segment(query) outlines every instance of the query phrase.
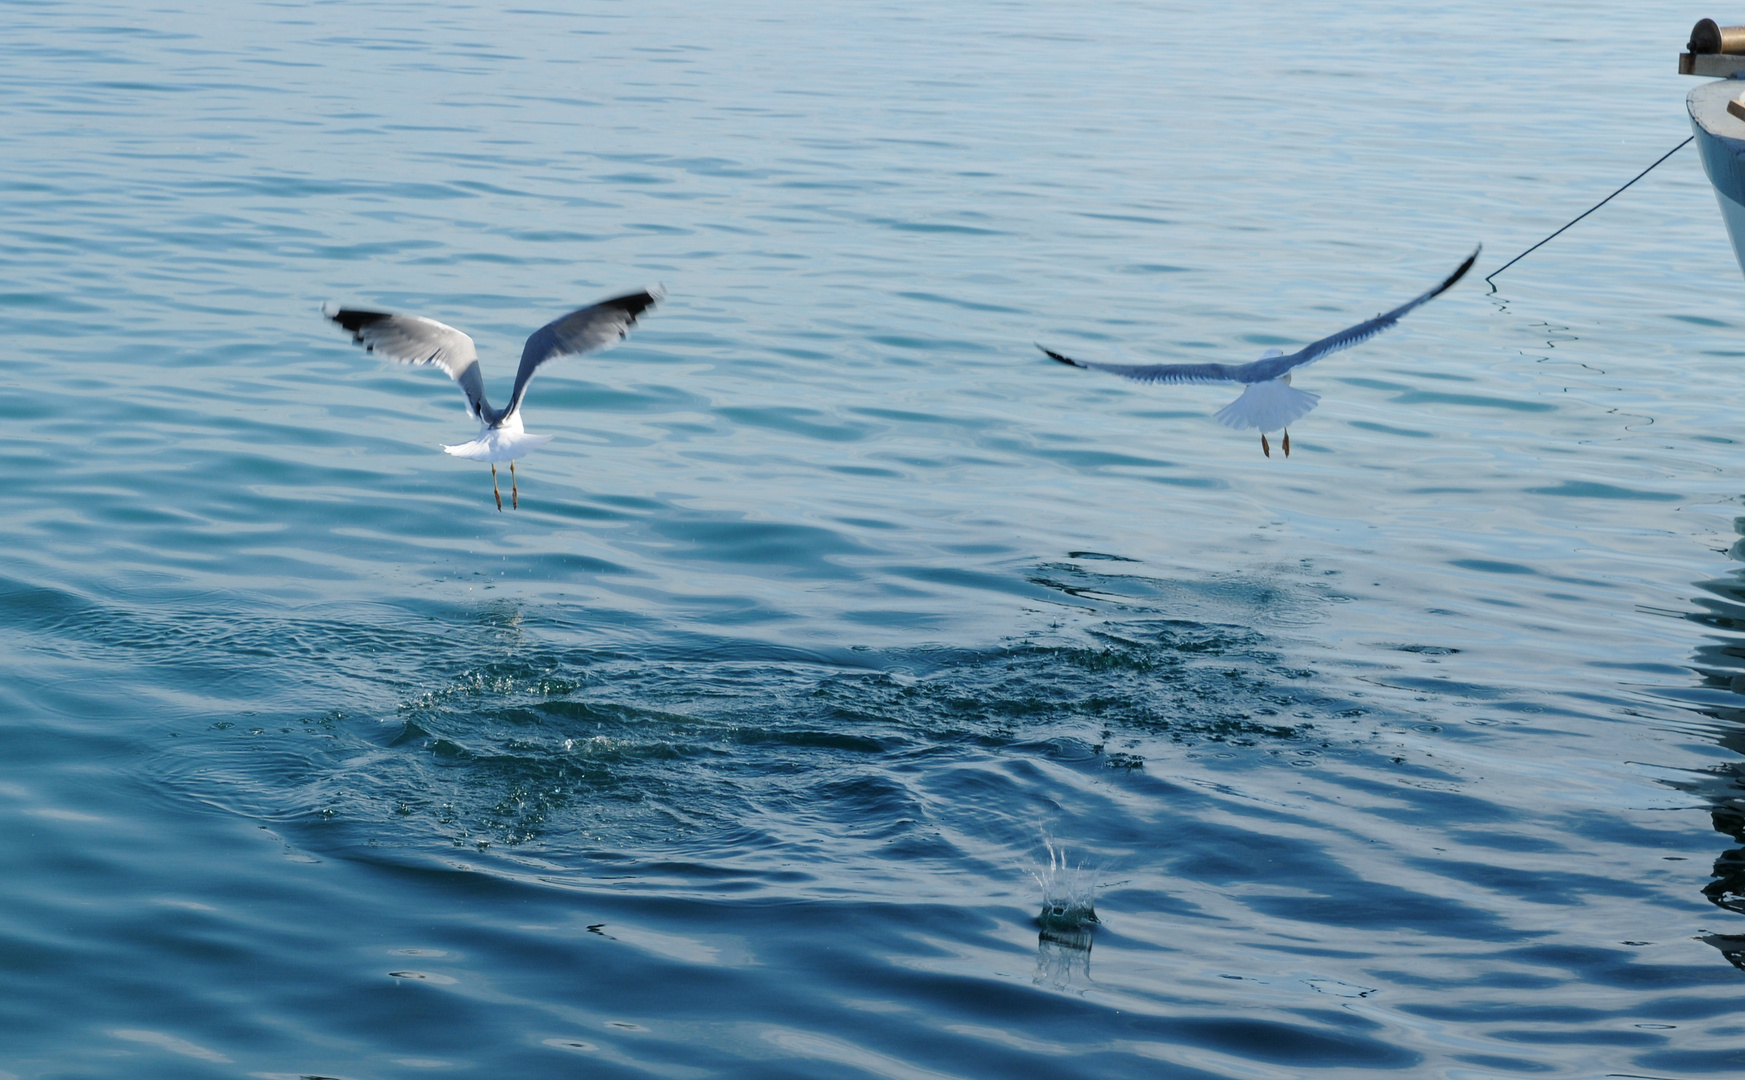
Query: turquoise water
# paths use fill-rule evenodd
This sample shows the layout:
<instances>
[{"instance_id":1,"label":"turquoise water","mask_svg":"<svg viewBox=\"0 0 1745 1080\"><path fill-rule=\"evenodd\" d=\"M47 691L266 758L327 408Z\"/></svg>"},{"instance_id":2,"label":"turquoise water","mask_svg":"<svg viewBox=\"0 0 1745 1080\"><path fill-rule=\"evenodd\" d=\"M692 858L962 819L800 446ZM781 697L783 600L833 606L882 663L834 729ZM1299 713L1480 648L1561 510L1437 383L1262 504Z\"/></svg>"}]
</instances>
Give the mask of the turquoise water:
<instances>
[{"instance_id":1,"label":"turquoise water","mask_svg":"<svg viewBox=\"0 0 1745 1080\"><path fill-rule=\"evenodd\" d=\"M1693 15L1493 4L1402 13L1384 4L1200 8L1010 4L585 5L580 11L364 3L153 8L8 2L0 50L0 368L6 495L0 567L0 1077L1292 1077L1383 1070L1438 1077L1736 1076L1745 1063L1745 479L1738 430L1745 286L1690 150L1487 287L1479 280L1688 135L1674 59ZM499 401L526 333L580 303L659 282L668 298L618 350L556 364L529 393L527 427L557 439L519 468L521 509L498 513L485 467L437 451L474 433L452 384L376 363L318 316L325 300L419 312L470 331ZM1245 360L1320 337L1426 289L1482 241L1480 271L1389 333L1297 376L1322 404L1293 428L1289 459L1211 421L1231 390L1135 385L1047 362L1033 341L1097 360Z\"/></svg>"}]
</instances>

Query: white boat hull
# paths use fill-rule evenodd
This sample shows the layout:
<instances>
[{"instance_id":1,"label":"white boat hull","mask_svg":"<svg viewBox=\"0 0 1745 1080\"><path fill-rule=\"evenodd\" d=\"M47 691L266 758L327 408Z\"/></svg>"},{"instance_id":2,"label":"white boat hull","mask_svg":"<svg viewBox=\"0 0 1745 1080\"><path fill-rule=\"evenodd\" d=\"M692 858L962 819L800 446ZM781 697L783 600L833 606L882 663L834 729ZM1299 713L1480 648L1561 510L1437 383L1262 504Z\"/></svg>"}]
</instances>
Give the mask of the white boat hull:
<instances>
[{"instance_id":1,"label":"white boat hull","mask_svg":"<svg viewBox=\"0 0 1745 1080\"><path fill-rule=\"evenodd\" d=\"M1745 80L1726 79L1704 84L1693 89L1686 99L1698 150L1706 173L1715 191L1725 226L1741 271L1745 274L1745 120L1731 114L1726 107L1729 101L1745 93Z\"/></svg>"}]
</instances>

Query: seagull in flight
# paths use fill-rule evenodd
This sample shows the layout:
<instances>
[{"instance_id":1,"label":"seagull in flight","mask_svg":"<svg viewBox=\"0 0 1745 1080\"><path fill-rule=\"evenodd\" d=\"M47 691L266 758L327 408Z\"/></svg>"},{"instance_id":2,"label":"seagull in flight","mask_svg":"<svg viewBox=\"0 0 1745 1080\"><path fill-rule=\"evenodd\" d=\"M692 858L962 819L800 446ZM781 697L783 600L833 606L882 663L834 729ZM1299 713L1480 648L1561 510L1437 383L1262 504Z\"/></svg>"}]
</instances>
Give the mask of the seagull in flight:
<instances>
[{"instance_id":1,"label":"seagull in flight","mask_svg":"<svg viewBox=\"0 0 1745 1080\"><path fill-rule=\"evenodd\" d=\"M459 330L427 317L324 305L323 314L352 335L365 349L410 366L440 366L463 390L468 416L480 422L479 436L466 443L442 446L447 454L492 464L493 490L499 512L502 508L495 463L509 461L512 480L512 507L519 509L514 460L543 446L553 437L524 432L521 407L530 380L543 365L559 357L586 353L614 344L625 337L640 315L663 298L658 289L611 298L577 310L546 324L527 338L507 409L497 410L488 403L473 339Z\"/></svg>"},{"instance_id":2,"label":"seagull in flight","mask_svg":"<svg viewBox=\"0 0 1745 1080\"><path fill-rule=\"evenodd\" d=\"M1239 397L1214 415L1217 422L1234 429L1259 428L1263 454L1271 457L1266 432L1284 429L1282 449L1289 456L1288 424L1309 413L1319 401L1319 395L1291 387L1291 372L1326 355L1356 345L1395 325L1400 318L1453 286L1473 267L1482 245L1440 284L1397 308L1312 343L1288 356L1276 348L1267 350L1260 359L1247 364L1193 363L1134 365L1079 361L1037 345L1051 359L1076 367L1107 372L1145 383L1210 383L1233 382L1245 385Z\"/></svg>"}]
</instances>

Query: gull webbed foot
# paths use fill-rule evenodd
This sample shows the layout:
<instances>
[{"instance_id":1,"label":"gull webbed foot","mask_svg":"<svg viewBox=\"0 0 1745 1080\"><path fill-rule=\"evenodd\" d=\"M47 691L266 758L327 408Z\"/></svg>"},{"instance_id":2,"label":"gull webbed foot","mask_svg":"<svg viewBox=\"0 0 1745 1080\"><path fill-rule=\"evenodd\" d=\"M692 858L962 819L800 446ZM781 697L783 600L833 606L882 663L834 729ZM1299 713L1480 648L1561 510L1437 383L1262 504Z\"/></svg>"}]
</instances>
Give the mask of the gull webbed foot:
<instances>
[{"instance_id":1,"label":"gull webbed foot","mask_svg":"<svg viewBox=\"0 0 1745 1080\"><path fill-rule=\"evenodd\" d=\"M1290 442L1288 432L1288 428L1283 432L1282 443L1282 449L1285 457L1289 457L1291 452L1290 447Z\"/></svg>"},{"instance_id":2,"label":"gull webbed foot","mask_svg":"<svg viewBox=\"0 0 1745 1080\"><path fill-rule=\"evenodd\" d=\"M493 493L496 500L497 509L501 512L502 508L500 493L497 481L497 471L493 462L491 468L493 480Z\"/></svg>"},{"instance_id":3,"label":"gull webbed foot","mask_svg":"<svg viewBox=\"0 0 1745 1080\"><path fill-rule=\"evenodd\" d=\"M512 459L510 463L512 479L512 508L518 509L518 488L516 484L515 467Z\"/></svg>"},{"instance_id":4,"label":"gull webbed foot","mask_svg":"<svg viewBox=\"0 0 1745 1080\"><path fill-rule=\"evenodd\" d=\"M1270 459L1270 446L1264 432L1260 434L1260 439L1264 455Z\"/></svg>"}]
</instances>

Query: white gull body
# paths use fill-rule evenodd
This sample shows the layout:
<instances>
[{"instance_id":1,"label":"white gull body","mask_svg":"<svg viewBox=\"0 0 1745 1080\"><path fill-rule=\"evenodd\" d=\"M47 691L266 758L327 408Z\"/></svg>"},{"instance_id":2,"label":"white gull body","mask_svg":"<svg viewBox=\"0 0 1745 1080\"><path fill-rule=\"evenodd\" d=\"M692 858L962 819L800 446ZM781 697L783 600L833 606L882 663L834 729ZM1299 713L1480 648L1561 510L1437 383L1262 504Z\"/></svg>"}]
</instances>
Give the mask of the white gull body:
<instances>
[{"instance_id":1,"label":"white gull body","mask_svg":"<svg viewBox=\"0 0 1745 1080\"><path fill-rule=\"evenodd\" d=\"M526 455L550 442L553 436L525 433L520 417L516 416L501 426L494 428L482 424L480 436L470 441L455 445L443 445L443 450L451 455L472 460L492 463L509 462Z\"/></svg>"},{"instance_id":2,"label":"white gull body","mask_svg":"<svg viewBox=\"0 0 1745 1080\"><path fill-rule=\"evenodd\" d=\"M626 337L641 314L662 299L659 291L649 290L608 299L572 312L543 326L527 339L507 408L493 409L486 397L474 343L468 335L450 326L425 317L326 305L322 312L368 350L407 365L440 367L459 385L465 398L468 415L480 423L479 435L469 442L442 446L447 454L491 464L498 509L502 502L496 486L496 463L509 462L512 475L512 505L518 508L518 489L514 477L514 461L545 445L553 436L526 433L520 409L529 383L538 369L556 357L586 353L608 346Z\"/></svg>"},{"instance_id":3,"label":"white gull body","mask_svg":"<svg viewBox=\"0 0 1745 1080\"><path fill-rule=\"evenodd\" d=\"M1399 307L1313 343L1290 355L1271 348L1255 362L1238 365L1207 363L1132 365L1078 361L1038 345L1051 359L1076 367L1107 372L1140 382L1157 383L1204 383L1233 382L1245 385L1241 395L1214 415L1219 424L1236 429L1259 429L1264 454L1271 456L1266 432L1284 429L1317 406L1319 395L1291 387L1291 372L1324 356L1359 343L1396 324L1404 315L1453 286L1473 266L1481 246L1440 284ZM1285 429L1283 448L1287 457L1290 451L1289 434Z\"/></svg>"}]
</instances>

